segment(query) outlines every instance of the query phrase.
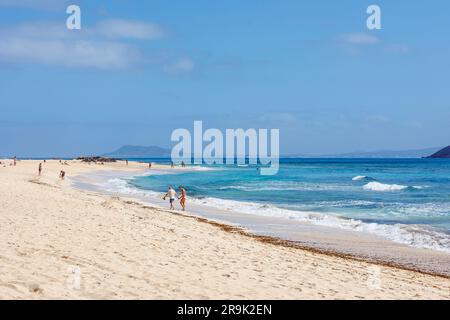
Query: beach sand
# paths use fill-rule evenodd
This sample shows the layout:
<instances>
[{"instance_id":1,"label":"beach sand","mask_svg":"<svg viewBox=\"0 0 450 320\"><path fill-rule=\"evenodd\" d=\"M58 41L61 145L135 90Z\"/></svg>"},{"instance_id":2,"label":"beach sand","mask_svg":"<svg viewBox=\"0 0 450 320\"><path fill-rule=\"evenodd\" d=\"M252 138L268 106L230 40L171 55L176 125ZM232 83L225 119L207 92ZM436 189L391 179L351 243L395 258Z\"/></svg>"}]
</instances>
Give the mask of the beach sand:
<instances>
[{"instance_id":1,"label":"beach sand","mask_svg":"<svg viewBox=\"0 0 450 320\"><path fill-rule=\"evenodd\" d=\"M37 177L38 160L18 161L17 167L0 165L0 299L258 299L450 299L450 279L437 276L279 245L243 234L234 229L174 213L125 199L74 189L68 180L75 175L99 170L146 171L147 165L130 162L127 167L124 162L103 165L87 164L72 160L67 167L52 159L43 165L43 177ZM68 178L62 182L58 177L59 170L65 170Z\"/></svg>"}]
</instances>

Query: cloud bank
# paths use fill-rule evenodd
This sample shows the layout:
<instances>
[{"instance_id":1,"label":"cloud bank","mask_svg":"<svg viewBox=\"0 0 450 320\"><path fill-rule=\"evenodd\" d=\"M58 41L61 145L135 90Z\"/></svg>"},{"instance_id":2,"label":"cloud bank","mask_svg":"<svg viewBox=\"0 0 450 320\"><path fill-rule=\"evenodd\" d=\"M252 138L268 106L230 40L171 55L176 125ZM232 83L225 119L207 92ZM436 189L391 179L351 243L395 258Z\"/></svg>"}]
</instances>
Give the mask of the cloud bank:
<instances>
[{"instance_id":1,"label":"cloud bank","mask_svg":"<svg viewBox=\"0 0 450 320\"><path fill-rule=\"evenodd\" d=\"M64 23L37 23L21 24L10 27L0 28L0 62L20 64L39 64L51 66L79 68L92 68L102 70L111 70L124 69L147 65L156 66L165 72L172 73L191 72L194 68L194 64L190 58L182 57L173 57L162 60L155 61L145 49L145 45L150 41L155 41L166 36L167 32L159 25L151 22L117 19L109 19L98 22L95 26L82 26L82 30L68 30Z\"/></svg>"},{"instance_id":2,"label":"cloud bank","mask_svg":"<svg viewBox=\"0 0 450 320\"><path fill-rule=\"evenodd\" d=\"M100 22L97 26L96 30L99 35L104 36L110 38L121 38L142 39L140 40L149 39L156 39L164 37L166 32L158 24L138 21L134 21L119 19L108 19Z\"/></svg>"},{"instance_id":3,"label":"cloud bank","mask_svg":"<svg viewBox=\"0 0 450 320\"><path fill-rule=\"evenodd\" d=\"M360 45L375 44L379 42L380 41L378 37L365 33L348 33L350 34L345 34L341 36L341 41L344 43L356 45Z\"/></svg>"},{"instance_id":4,"label":"cloud bank","mask_svg":"<svg viewBox=\"0 0 450 320\"><path fill-rule=\"evenodd\" d=\"M376 35L362 32L351 33L343 34L338 37L338 45L347 52L351 54L358 54L362 52L365 47L372 46L379 46L387 53L405 54L409 52L409 48L406 44L400 43L385 43L378 37Z\"/></svg>"}]
</instances>

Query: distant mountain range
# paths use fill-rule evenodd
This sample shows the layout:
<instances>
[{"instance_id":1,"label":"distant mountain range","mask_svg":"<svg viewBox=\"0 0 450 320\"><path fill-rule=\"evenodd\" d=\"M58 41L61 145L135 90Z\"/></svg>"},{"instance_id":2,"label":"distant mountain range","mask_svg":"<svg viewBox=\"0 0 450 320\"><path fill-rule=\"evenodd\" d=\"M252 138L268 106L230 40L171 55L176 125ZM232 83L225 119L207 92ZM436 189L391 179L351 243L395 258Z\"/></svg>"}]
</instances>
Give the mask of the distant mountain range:
<instances>
[{"instance_id":1,"label":"distant mountain range","mask_svg":"<svg viewBox=\"0 0 450 320\"><path fill-rule=\"evenodd\" d=\"M163 158L170 157L172 150L156 146L140 146L126 145L112 152L101 155L105 157L116 158Z\"/></svg>"},{"instance_id":2,"label":"distant mountain range","mask_svg":"<svg viewBox=\"0 0 450 320\"><path fill-rule=\"evenodd\" d=\"M313 156L309 155L294 155L288 157L297 157L320 158L420 158L427 157L441 149L440 147L431 148L410 150L390 150L368 151L358 151L347 153L338 154L318 155Z\"/></svg>"},{"instance_id":3,"label":"distant mountain range","mask_svg":"<svg viewBox=\"0 0 450 320\"><path fill-rule=\"evenodd\" d=\"M368 151L357 151L348 153L321 155L307 155L303 154L287 155L282 157L295 158L295 157L304 158L421 158L433 156L431 157L441 157L450 154L450 146L443 149L439 147L422 149L408 150L390 150ZM165 158L170 157L171 153L170 149L154 146L142 146L126 145L112 152L104 154L101 156L113 158Z\"/></svg>"}]
</instances>

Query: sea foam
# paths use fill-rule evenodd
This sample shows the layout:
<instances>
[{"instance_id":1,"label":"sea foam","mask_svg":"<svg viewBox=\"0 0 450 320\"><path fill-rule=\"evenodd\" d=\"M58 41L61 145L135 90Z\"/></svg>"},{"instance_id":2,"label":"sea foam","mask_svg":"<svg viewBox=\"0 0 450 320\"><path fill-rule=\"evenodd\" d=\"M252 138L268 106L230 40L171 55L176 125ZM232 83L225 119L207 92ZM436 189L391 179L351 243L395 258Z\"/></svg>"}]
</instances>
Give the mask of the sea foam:
<instances>
[{"instance_id":1,"label":"sea foam","mask_svg":"<svg viewBox=\"0 0 450 320\"><path fill-rule=\"evenodd\" d=\"M370 182L365 185L362 187L366 190L377 191L383 192L390 191L398 191L405 190L409 188L417 189L421 189L423 187L419 186L408 186L396 184L386 184L378 182Z\"/></svg>"},{"instance_id":2,"label":"sea foam","mask_svg":"<svg viewBox=\"0 0 450 320\"><path fill-rule=\"evenodd\" d=\"M356 176L352 178L353 181L357 181L364 180L368 178L367 176Z\"/></svg>"}]
</instances>

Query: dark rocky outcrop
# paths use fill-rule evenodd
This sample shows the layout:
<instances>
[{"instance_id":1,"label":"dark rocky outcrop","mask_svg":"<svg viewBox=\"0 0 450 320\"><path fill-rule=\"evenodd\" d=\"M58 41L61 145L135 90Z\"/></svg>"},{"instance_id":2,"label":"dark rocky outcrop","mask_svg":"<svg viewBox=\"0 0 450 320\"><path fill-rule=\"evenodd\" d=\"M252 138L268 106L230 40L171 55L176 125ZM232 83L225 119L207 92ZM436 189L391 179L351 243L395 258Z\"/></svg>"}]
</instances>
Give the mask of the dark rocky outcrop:
<instances>
[{"instance_id":1,"label":"dark rocky outcrop","mask_svg":"<svg viewBox=\"0 0 450 320\"><path fill-rule=\"evenodd\" d=\"M429 158L449 158L450 160L450 146L446 146L448 147L442 149L435 153L430 156L426 157Z\"/></svg>"},{"instance_id":2,"label":"dark rocky outcrop","mask_svg":"<svg viewBox=\"0 0 450 320\"><path fill-rule=\"evenodd\" d=\"M83 162L95 162L103 163L116 162L117 160L118 159L103 157L98 156L95 156L91 157L79 157L75 160L80 160Z\"/></svg>"}]
</instances>

